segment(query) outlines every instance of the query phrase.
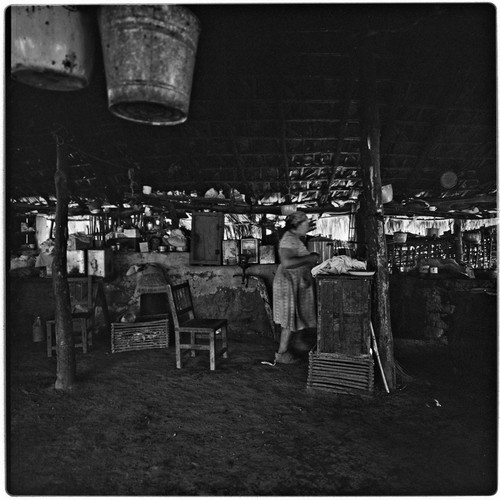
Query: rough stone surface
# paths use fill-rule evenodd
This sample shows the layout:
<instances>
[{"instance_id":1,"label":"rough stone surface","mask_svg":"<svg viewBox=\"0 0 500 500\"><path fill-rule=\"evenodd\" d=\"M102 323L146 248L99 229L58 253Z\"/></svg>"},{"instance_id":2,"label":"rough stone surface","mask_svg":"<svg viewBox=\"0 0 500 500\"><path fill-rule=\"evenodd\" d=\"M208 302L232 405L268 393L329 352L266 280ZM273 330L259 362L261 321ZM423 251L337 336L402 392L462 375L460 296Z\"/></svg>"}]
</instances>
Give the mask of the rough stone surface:
<instances>
[{"instance_id":1,"label":"rough stone surface","mask_svg":"<svg viewBox=\"0 0 500 500\"><path fill-rule=\"evenodd\" d=\"M420 339L442 339L444 335L448 335L450 329L451 317L455 311L458 295L464 292L472 293L472 289L496 290L496 281L489 280L445 278L431 279L408 275L395 275L391 275L390 288L391 316L394 337Z\"/></svg>"},{"instance_id":2,"label":"rough stone surface","mask_svg":"<svg viewBox=\"0 0 500 500\"><path fill-rule=\"evenodd\" d=\"M121 252L113 255L114 274L104 281L104 288L111 322L115 321L128 312L139 313L140 300L136 290L138 273L127 275L127 271L134 265L141 266L148 264L161 265L166 271L168 279L174 284L186 280L190 282L195 309L200 317L227 317L229 326L229 335L255 334L273 338L272 326L255 278L248 279L248 283L242 283L241 269L237 266L189 266L189 253L174 252L165 254L155 253ZM35 317L40 315L43 323L54 315L54 298L51 278L25 277L10 280L8 301L9 323L15 325L14 334L31 337L31 327ZM247 274L262 279L271 300L272 280L277 265L252 265L247 270ZM98 307L97 316L99 327L104 328L102 312Z\"/></svg>"}]
</instances>

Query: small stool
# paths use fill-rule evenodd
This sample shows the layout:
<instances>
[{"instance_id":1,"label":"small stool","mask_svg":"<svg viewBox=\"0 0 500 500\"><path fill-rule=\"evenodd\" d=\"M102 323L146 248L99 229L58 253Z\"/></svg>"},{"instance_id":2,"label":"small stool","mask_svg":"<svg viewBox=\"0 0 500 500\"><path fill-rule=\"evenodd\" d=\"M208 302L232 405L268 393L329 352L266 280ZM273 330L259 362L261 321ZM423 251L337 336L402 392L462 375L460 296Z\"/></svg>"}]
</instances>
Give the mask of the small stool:
<instances>
[{"instance_id":1,"label":"small stool","mask_svg":"<svg viewBox=\"0 0 500 500\"><path fill-rule=\"evenodd\" d=\"M82 347L83 353L87 353L88 349L88 340L87 323L87 319L85 316L79 317L72 317L73 325L77 322L80 326L81 338L81 343L75 344L75 347ZM47 356L52 358L52 351L56 350L56 345L53 341L55 334L55 320L47 320L46 323L47 347Z\"/></svg>"}]
</instances>

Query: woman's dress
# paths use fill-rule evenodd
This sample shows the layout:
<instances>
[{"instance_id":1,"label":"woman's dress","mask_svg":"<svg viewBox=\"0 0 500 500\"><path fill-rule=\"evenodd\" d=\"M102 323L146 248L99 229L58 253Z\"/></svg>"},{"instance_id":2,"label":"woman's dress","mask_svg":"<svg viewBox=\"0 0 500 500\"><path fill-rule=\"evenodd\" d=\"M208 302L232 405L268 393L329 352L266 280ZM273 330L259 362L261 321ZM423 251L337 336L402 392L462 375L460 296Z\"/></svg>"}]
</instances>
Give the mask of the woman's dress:
<instances>
[{"instance_id":1,"label":"woman's dress","mask_svg":"<svg viewBox=\"0 0 500 500\"><path fill-rule=\"evenodd\" d=\"M292 269L287 269L280 263L273 281L273 318L275 323L280 324L282 328L287 328L293 331L316 327L316 313L315 296L313 280L308 265ZM279 250L286 248L294 251L293 257L301 257L311 254L297 235L287 231L279 242Z\"/></svg>"}]
</instances>

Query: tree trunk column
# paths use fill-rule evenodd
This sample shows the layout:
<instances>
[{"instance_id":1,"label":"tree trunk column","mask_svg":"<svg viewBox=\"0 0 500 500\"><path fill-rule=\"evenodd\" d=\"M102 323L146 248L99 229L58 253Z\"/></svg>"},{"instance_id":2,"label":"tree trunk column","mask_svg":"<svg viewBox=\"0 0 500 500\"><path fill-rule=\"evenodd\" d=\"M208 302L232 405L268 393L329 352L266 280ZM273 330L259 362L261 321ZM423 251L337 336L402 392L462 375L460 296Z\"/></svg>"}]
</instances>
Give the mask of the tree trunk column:
<instances>
[{"instance_id":1,"label":"tree trunk column","mask_svg":"<svg viewBox=\"0 0 500 500\"><path fill-rule=\"evenodd\" d=\"M69 285L67 279L67 238L68 204L69 197L67 183L67 159L62 146L57 145L57 168L55 174L55 183L57 203L55 217L55 243L53 265L53 284L55 299L55 315L57 351L57 378L55 384L56 390L70 391L73 387L76 377L76 369L75 354Z\"/></svg>"},{"instance_id":2,"label":"tree trunk column","mask_svg":"<svg viewBox=\"0 0 500 500\"><path fill-rule=\"evenodd\" d=\"M380 126L376 90L376 79L375 62L369 46L370 40L366 40L358 52L362 109L361 107L361 158L363 185L363 192L364 224L367 253L368 268L377 271L374 280L372 317L374 329L376 333L380 357L389 388L394 389L396 381L389 299L389 277L387 251L384 224L381 183L380 162Z\"/></svg>"},{"instance_id":3,"label":"tree trunk column","mask_svg":"<svg viewBox=\"0 0 500 500\"><path fill-rule=\"evenodd\" d=\"M455 260L460 264L463 260L463 253L462 230L462 221L459 219L454 219L454 233L455 251L456 257L455 255Z\"/></svg>"}]
</instances>

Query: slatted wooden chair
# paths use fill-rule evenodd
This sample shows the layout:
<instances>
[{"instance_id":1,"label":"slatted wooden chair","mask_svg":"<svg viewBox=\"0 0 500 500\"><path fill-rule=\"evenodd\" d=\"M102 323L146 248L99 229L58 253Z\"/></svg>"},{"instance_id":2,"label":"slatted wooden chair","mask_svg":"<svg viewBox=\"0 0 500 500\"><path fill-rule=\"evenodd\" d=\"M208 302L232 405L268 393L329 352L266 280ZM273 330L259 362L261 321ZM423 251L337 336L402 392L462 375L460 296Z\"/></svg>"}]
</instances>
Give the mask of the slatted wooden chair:
<instances>
[{"instance_id":1,"label":"slatted wooden chair","mask_svg":"<svg viewBox=\"0 0 500 500\"><path fill-rule=\"evenodd\" d=\"M92 335L94 327L94 284L93 277L90 275L86 277L68 277L68 281L72 311L71 313L75 335L75 347L82 347L83 352L87 353L89 344L92 347ZM51 319L46 322L47 346L47 353L48 357L52 357L52 352L56 349L55 334L55 320Z\"/></svg>"},{"instance_id":2,"label":"slatted wooden chair","mask_svg":"<svg viewBox=\"0 0 500 500\"><path fill-rule=\"evenodd\" d=\"M223 359L228 357L227 327L227 319L196 318L192 302L192 298L189 284L187 281L176 285L168 285L167 290L170 308L174 326L176 349L176 365L179 370L182 366L182 357L189 351L194 358L196 351L209 351L210 361L210 370L215 370L215 362L216 358L222 355ZM220 351L216 352L216 341L220 339L223 347ZM188 341L181 341L188 336Z\"/></svg>"}]
</instances>

